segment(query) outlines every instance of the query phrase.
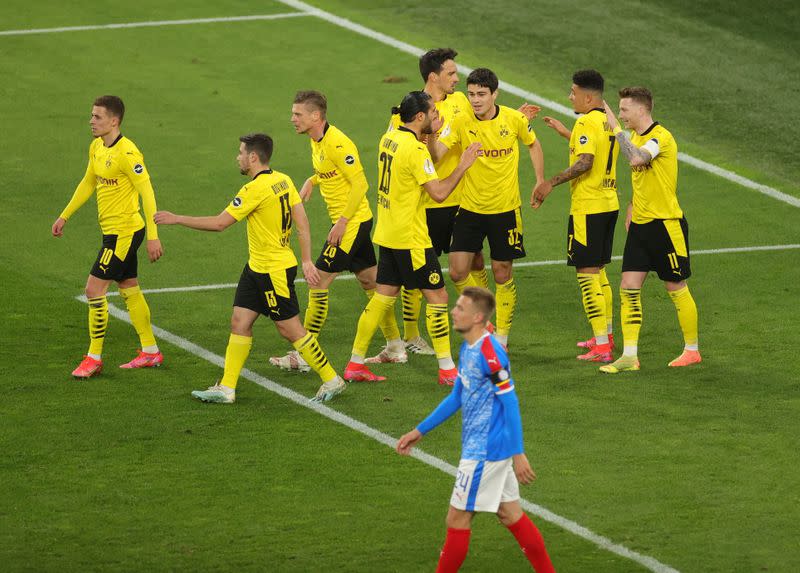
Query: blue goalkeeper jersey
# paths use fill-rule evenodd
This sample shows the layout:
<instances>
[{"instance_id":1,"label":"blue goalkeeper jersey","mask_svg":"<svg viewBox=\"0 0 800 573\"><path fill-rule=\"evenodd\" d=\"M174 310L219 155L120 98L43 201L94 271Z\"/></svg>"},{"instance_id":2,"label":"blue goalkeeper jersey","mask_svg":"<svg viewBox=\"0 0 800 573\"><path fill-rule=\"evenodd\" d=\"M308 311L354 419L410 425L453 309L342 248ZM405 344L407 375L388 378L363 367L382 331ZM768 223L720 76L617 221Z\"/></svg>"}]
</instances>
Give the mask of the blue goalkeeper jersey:
<instances>
[{"instance_id":1,"label":"blue goalkeeper jersey","mask_svg":"<svg viewBox=\"0 0 800 573\"><path fill-rule=\"evenodd\" d=\"M417 428L424 435L453 415L458 409L462 409L462 459L493 461L503 460L523 452L522 428L518 402L510 372L508 356L501 344L488 332L471 346L464 341L460 350L458 374L453 390Z\"/></svg>"}]
</instances>

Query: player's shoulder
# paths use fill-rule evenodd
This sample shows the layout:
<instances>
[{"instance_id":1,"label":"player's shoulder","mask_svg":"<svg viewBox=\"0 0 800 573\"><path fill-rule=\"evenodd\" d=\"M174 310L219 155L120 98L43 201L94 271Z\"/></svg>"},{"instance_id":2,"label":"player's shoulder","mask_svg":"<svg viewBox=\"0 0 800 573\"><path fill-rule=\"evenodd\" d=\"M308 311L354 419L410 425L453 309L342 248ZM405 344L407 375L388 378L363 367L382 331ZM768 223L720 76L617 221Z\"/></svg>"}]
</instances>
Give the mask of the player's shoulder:
<instances>
[{"instance_id":1,"label":"player's shoulder","mask_svg":"<svg viewBox=\"0 0 800 573\"><path fill-rule=\"evenodd\" d=\"M500 115L507 118L516 119L523 119L527 124L527 118L523 113L516 109L503 105L499 105Z\"/></svg>"},{"instance_id":2,"label":"player's shoulder","mask_svg":"<svg viewBox=\"0 0 800 573\"><path fill-rule=\"evenodd\" d=\"M468 99L466 95L462 92L458 91L454 91L453 94L449 94L448 98L452 97L454 101L452 102L461 106L462 105L467 107L471 107Z\"/></svg>"},{"instance_id":3,"label":"player's shoulder","mask_svg":"<svg viewBox=\"0 0 800 573\"><path fill-rule=\"evenodd\" d=\"M507 352L501 343L491 334L487 334L480 343L480 352L485 361L491 373L496 372L507 367L508 361Z\"/></svg>"},{"instance_id":4,"label":"player's shoulder","mask_svg":"<svg viewBox=\"0 0 800 573\"><path fill-rule=\"evenodd\" d=\"M120 147L117 148L122 152L128 154L139 155L143 155L135 143L130 139L124 136L122 136L116 145Z\"/></svg>"},{"instance_id":5,"label":"player's shoulder","mask_svg":"<svg viewBox=\"0 0 800 573\"><path fill-rule=\"evenodd\" d=\"M674 141L674 137L672 133L665 127L659 123L657 121L645 136L649 139L656 138L660 144L663 140L663 142Z\"/></svg>"}]
</instances>

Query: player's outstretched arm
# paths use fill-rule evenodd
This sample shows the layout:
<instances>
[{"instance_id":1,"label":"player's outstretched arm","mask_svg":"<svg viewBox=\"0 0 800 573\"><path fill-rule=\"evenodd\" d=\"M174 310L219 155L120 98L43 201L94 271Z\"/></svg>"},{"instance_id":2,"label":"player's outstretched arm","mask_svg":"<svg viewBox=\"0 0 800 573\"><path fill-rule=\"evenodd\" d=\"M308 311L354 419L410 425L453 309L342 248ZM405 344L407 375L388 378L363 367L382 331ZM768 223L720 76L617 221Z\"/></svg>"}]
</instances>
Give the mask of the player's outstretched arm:
<instances>
[{"instance_id":1,"label":"player's outstretched arm","mask_svg":"<svg viewBox=\"0 0 800 573\"><path fill-rule=\"evenodd\" d=\"M314 287L318 285L320 280L319 273L311 259L311 242L310 225L304 208L302 202L296 204L291 207L292 219L296 227L298 240L300 244L302 267L304 276L309 286Z\"/></svg>"},{"instance_id":2,"label":"player's outstretched arm","mask_svg":"<svg viewBox=\"0 0 800 573\"><path fill-rule=\"evenodd\" d=\"M539 183L534 189L532 196L531 203L533 208L539 208L554 187L559 185L565 182L576 178L590 170L593 164L594 155L585 153L580 155L576 161L569 167L549 180Z\"/></svg>"},{"instance_id":3,"label":"player's outstretched arm","mask_svg":"<svg viewBox=\"0 0 800 573\"><path fill-rule=\"evenodd\" d=\"M440 203L447 199L463 176L466 171L473 165L479 154L481 147L480 142L474 142L462 153L459 164L449 176L443 180L436 179L424 184L424 188L428 194L432 197L435 202Z\"/></svg>"},{"instance_id":4,"label":"player's outstretched arm","mask_svg":"<svg viewBox=\"0 0 800 573\"><path fill-rule=\"evenodd\" d=\"M613 111L608 104L604 101L604 106L609 125L620 145L620 149L632 167L636 167L649 164L652 158L651 154L646 150L635 145L630 139L629 134L621 129L617 119Z\"/></svg>"},{"instance_id":5,"label":"player's outstretched arm","mask_svg":"<svg viewBox=\"0 0 800 573\"><path fill-rule=\"evenodd\" d=\"M438 135L435 133L431 133L426 140L426 144L433 160L435 164L448 152L449 148L445 144L440 141Z\"/></svg>"},{"instance_id":6,"label":"player's outstretched arm","mask_svg":"<svg viewBox=\"0 0 800 573\"><path fill-rule=\"evenodd\" d=\"M570 139L571 135L571 130L567 129L562 122L552 117L546 116L543 119L544 123L549 127L555 130L558 134L567 139Z\"/></svg>"},{"instance_id":7,"label":"player's outstretched arm","mask_svg":"<svg viewBox=\"0 0 800 573\"><path fill-rule=\"evenodd\" d=\"M528 121L535 119L538 115L542 108L539 106L532 104L526 102L519 107L518 111L525 115Z\"/></svg>"},{"instance_id":8,"label":"player's outstretched arm","mask_svg":"<svg viewBox=\"0 0 800 573\"><path fill-rule=\"evenodd\" d=\"M218 216L211 216L197 217L174 214L168 211L159 211L155 213L153 220L158 225L179 225L198 230L221 232L236 222L236 219L226 211L222 211Z\"/></svg>"}]
</instances>

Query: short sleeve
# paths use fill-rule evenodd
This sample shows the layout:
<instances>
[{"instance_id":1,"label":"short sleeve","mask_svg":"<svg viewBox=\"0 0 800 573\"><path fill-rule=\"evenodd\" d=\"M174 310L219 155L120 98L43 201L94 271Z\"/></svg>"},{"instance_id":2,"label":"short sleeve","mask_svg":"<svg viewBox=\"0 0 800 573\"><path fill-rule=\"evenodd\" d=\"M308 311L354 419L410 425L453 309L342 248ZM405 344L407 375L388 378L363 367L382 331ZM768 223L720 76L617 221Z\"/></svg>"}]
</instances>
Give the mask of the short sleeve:
<instances>
[{"instance_id":1,"label":"short sleeve","mask_svg":"<svg viewBox=\"0 0 800 573\"><path fill-rule=\"evenodd\" d=\"M464 114L458 114L447 124L442 127L439 137L439 141L449 149L450 149L461 144L461 139L460 134L463 121Z\"/></svg>"},{"instance_id":2,"label":"short sleeve","mask_svg":"<svg viewBox=\"0 0 800 573\"><path fill-rule=\"evenodd\" d=\"M300 195L291 179L287 177L286 181L289 186L289 202L290 208L302 202Z\"/></svg>"},{"instance_id":3,"label":"short sleeve","mask_svg":"<svg viewBox=\"0 0 800 573\"><path fill-rule=\"evenodd\" d=\"M598 136L597 131L592 123L581 117L576 123L573 129L572 140L574 141L575 155L588 154L595 155L598 143Z\"/></svg>"},{"instance_id":4,"label":"short sleeve","mask_svg":"<svg viewBox=\"0 0 800 573\"><path fill-rule=\"evenodd\" d=\"M237 194L225 210L238 221L240 221L252 212L262 202L263 197L247 185L244 185ZM299 201L299 195L295 189L295 194ZM292 185L290 191L290 196L294 186Z\"/></svg>"},{"instance_id":5,"label":"short sleeve","mask_svg":"<svg viewBox=\"0 0 800 573\"><path fill-rule=\"evenodd\" d=\"M535 142L537 138L532 126L525 115L518 111L515 115L518 128L517 130L518 138L524 145L529 146Z\"/></svg>"},{"instance_id":6,"label":"short sleeve","mask_svg":"<svg viewBox=\"0 0 800 573\"><path fill-rule=\"evenodd\" d=\"M660 151L660 146L658 138L650 138L645 144L640 147L647 151L650 155L651 161L655 159L658 155Z\"/></svg>"},{"instance_id":7,"label":"short sleeve","mask_svg":"<svg viewBox=\"0 0 800 573\"><path fill-rule=\"evenodd\" d=\"M417 183L421 186L431 181L439 178L434 166L432 159L428 150L425 146L420 146L410 155L410 170Z\"/></svg>"}]
</instances>

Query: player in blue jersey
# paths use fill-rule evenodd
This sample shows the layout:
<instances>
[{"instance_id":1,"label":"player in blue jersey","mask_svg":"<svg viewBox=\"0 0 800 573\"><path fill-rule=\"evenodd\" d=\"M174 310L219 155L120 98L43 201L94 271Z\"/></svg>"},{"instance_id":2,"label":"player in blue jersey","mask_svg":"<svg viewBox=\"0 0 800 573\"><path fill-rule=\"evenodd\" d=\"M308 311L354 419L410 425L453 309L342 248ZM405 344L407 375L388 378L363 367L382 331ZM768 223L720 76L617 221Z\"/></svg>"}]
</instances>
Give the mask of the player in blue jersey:
<instances>
[{"instance_id":1,"label":"player in blue jersey","mask_svg":"<svg viewBox=\"0 0 800 573\"><path fill-rule=\"evenodd\" d=\"M447 518L447 535L436 572L457 571L466 557L475 512L493 512L515 537L537 573L555 572L540 533L519 504L519 483L530 484L536 477L524 452L520 412L506 350L486 328L496 305L494 297L490 291L477 287L465 287L452 310L453 326L465 338L459 353L458 375L453 390L426 419L413 430L400 438L396 448L398 453L408 455L422 437L462 409L462 452Z\"/></svg>"}]
</instances>

